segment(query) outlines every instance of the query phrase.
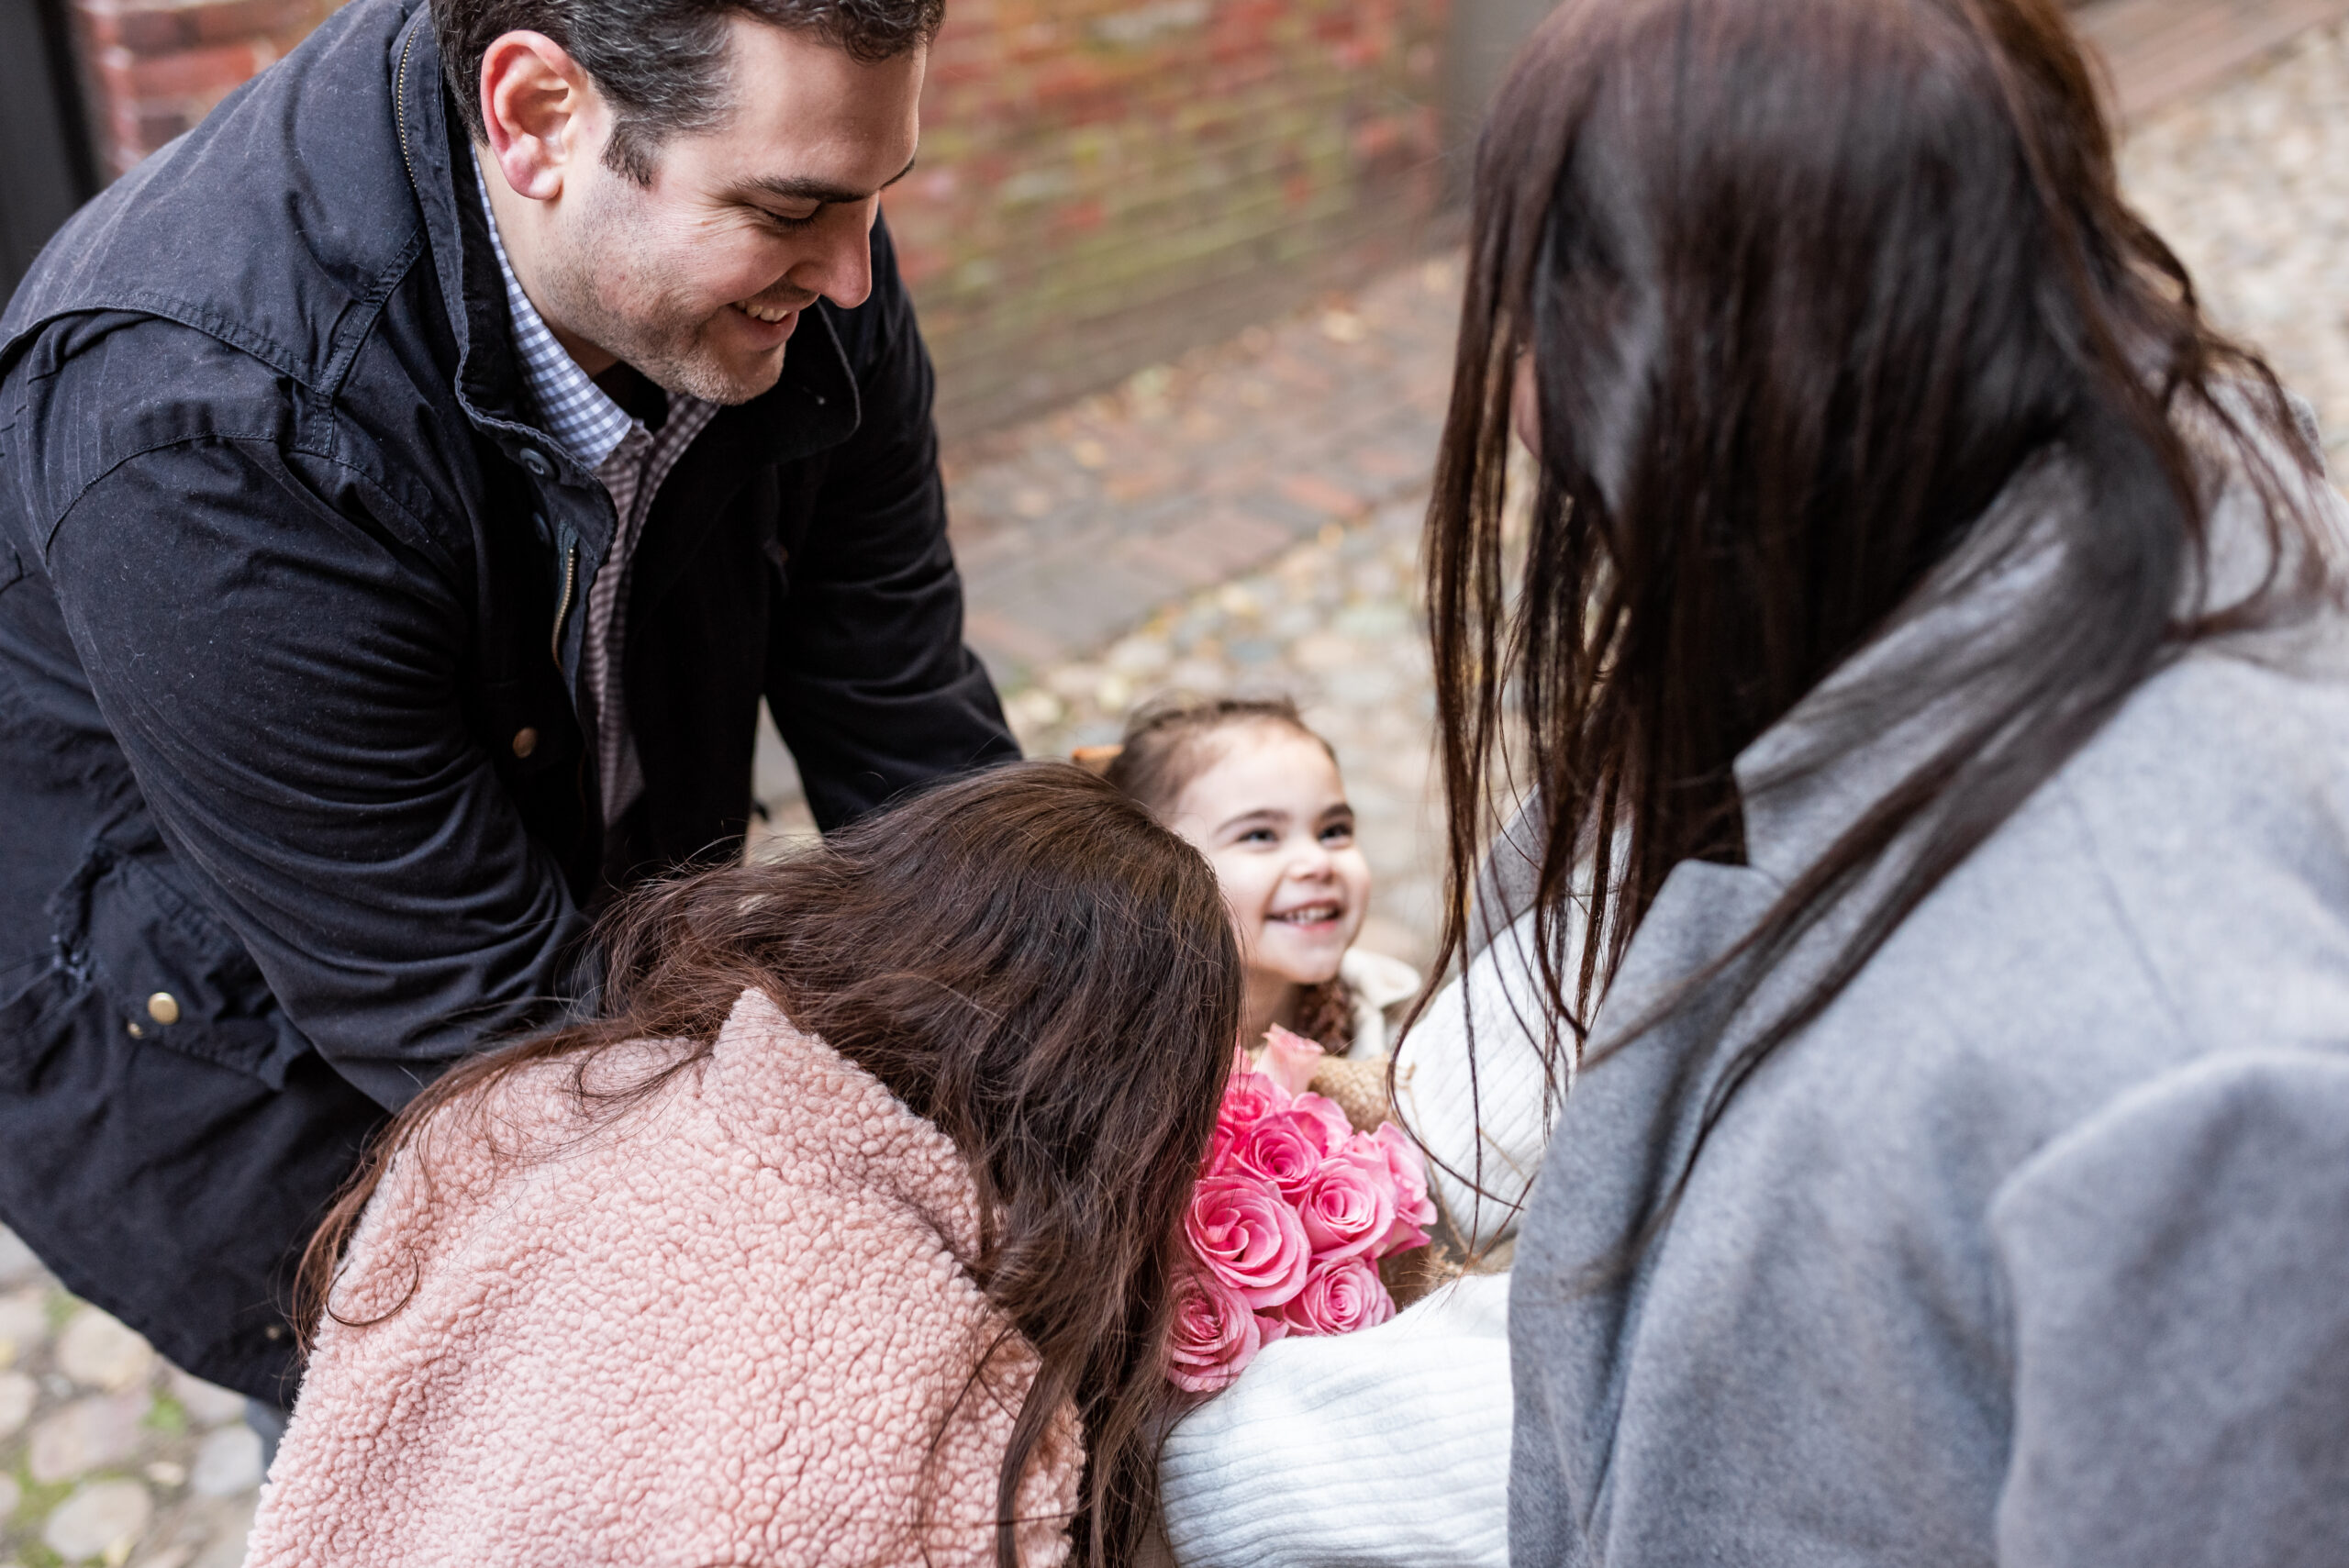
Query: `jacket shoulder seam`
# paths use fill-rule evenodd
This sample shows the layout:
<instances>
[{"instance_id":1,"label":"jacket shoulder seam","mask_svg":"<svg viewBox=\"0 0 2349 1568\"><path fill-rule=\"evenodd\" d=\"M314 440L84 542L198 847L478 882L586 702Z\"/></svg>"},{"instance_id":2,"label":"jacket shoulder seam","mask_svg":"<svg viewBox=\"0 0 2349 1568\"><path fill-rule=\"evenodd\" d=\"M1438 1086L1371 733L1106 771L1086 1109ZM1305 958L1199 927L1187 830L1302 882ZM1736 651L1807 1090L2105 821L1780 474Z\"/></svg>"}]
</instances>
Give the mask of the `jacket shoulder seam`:
<instances>
[{"instance_id":1,"label":"jacket shoulder seam","mask_svg":"<svg viewBox=\"0 0 2349 1568\"><path fill-rule=\"evenodd\" d=\"M31 324L16 337L21 341L69 317L117 312L147 316L170 321L215 339L290 377L313 391L322 390L309 381L284 345L242 326L201 305L146 290L134 289L115 299L76 305Z\"/></svg>"},{"instance_id":2,"label":"jacket shoulder seam","mask_svg":"<svg viewBox=\"0 0 2349 1568\"><path fill-rule=\"evenodd\" d=\"M264 433L194 432L158 441L121 455L85 481L61 508L41 539L40 552L45 566L51 556L55 537L63 528L69 517L91 491L131 463L159 452L208 443L262 446L285 454L307 457L330 465L365 485L370 493L398 512L403 521L417 528L420 538L429 538L417 516L362 469L336 455L299 443L285 443Z\"/></svg>"}]
</instances>

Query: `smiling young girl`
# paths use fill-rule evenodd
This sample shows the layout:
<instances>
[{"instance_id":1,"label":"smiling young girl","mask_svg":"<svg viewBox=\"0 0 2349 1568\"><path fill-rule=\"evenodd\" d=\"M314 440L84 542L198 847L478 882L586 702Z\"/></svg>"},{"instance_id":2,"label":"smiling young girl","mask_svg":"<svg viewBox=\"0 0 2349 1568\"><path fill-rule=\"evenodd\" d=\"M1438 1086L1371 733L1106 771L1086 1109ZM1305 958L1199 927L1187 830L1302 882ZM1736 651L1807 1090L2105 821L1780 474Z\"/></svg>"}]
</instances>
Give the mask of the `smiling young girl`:
<instances>
[{"instance_id":1,"label":"smiling young girl","mask_svg":"<svg viewBox=\"0 0 2349 1568\"><path fill-rule=\"evenodd\" d=\"M1202 851L1215 870L1236 920L1247 977L1241 1040L1252 1048L1275 1024L1319 1042L1331 1053L1358 1059L1383 1055L1389 1048L1393 1012L1419 990L1419 975L1400 961L1353 947L1367 910L1371 880L1334 753L1286 699L1171 698L1137 709L1105 775Z\"/></svg>"}]
</instances>

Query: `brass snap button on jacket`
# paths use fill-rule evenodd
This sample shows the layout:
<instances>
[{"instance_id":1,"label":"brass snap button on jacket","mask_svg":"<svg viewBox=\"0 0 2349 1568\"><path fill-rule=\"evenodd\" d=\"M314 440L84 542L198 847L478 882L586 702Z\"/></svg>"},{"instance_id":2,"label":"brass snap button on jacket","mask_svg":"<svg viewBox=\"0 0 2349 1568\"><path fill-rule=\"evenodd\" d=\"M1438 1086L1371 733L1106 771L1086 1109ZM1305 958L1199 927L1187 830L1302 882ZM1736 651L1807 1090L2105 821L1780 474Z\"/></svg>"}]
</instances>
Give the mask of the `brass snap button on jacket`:
<instances>
[{"instance_id":1,"label":"brass snap button on jacket","mask_svg":"<svg viewBox=\"0 0 2349 1568\"><path fill-rule=\"evenodd\" d=\"M512 753L518 759L527 759L534 752L539 742L539 733L534 727L524 727L516 733L511 742Z\"/></svg>"},{"instance_id":2,"label":"brass snap button on jacket","mask_svg":"<svg viewBox=\"0 0 2349 1568\"><path fill-rule=\"evenodd\" d=\"M172 994L159 991L147 999L147 1011L150 1018L156 1023L167 1026L177 1022L181 1016L180 1005Z\"/></svg>"}]
</instances>

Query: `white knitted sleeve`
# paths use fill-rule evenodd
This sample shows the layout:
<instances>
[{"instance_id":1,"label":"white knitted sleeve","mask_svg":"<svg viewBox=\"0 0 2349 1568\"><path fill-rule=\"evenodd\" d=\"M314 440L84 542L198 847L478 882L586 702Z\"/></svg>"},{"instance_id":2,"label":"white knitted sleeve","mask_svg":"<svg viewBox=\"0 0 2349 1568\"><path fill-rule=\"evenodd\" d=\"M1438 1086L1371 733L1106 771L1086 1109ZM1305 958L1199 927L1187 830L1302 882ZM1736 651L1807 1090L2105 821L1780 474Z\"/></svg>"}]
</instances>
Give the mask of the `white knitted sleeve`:
<instances>
[{"instance_id":1,"label":"white knitted sleeve","mask_svg":"<svg viewBox=\"0 0 2349 1568\"><path fill-rule=\"evenodd\" d=\"M1264 1349L1237 1383L1186 1418L1169 1437L1162 1467L1163 1517L1174 1562L1186 1568L1507 1568L1507 1484L1512 1407L1506 1333L1507 1276L1471 1276L1445 1287L1378 1328L1336 1337L1286 1339Z\"/></svg>"},{"instance_id":2,"label":"white knitted sleeve","mask_svg":"<svg viewBox=\"0 0 2349 1568\"><path fill-rule=\"evenodd\" d=\"M1571 1053L1559 1062L1554 1097L1544 1093L1552 1079L1543 1063L1540 1040L1543 1006L1532 948L1533 917L1529 913L1501 933L1436 998L1399 1046L1397 1100L1402 1121L1429 1149L1431 1181L1448 1215L1475 1247L1489 1247L1511 1235L1545 1149L1554 1101L1572 1084Z\"/></svg>"}]
</instances>

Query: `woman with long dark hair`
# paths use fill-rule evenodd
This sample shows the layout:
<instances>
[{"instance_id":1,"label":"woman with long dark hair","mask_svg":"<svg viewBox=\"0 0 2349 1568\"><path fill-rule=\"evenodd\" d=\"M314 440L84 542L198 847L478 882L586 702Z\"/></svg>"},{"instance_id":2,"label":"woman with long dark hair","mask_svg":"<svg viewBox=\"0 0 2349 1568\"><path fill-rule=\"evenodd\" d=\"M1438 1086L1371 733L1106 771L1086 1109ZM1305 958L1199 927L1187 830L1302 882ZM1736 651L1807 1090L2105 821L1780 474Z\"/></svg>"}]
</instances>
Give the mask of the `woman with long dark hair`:
<instances>
[{"instance_id":1,"label":"woman with long dark hair","mask_svg":"<svg viewBox=\"0 0 2349 1568\"><path fill-rule=\"evenodd\" d=\"M606 928L609 971L601 1017L460 1066L409 1106L314 1244L304 1273L318 1321L305 1385L252 1535L254 1564L662 1563L1019 1564L1133 1562L1155 1515L1157 1445L1174 1408L1165 1355L1184 1215L1232 1055L1241 968L1216 875L1198 853L1106 783L1068 763L1032 763L942 786L781 862L711 870L641 895Z\"/></svg>"},{"instance_id":2,"label":"woman with long dark hair","mask_svg":"<svg viewBox=\"0 0 2349 1568\"><path fill-rule=\"evenodd\" d=\"M1522 917L1553 1125L1513 1273L1511 1560L1535 1564L2338 1563L2349 1538L2349 631L2341 583L2343 517L2309 430L2259 361L2213 333L2176 259L2122 203L2093 78L2054 0L1564 0L1508 80L1479 153L1469 297L1431 520L1429 579L1451 828L1454 956ZM1538 459L1527 532L1503 528L1512 426ZM1497 840L1523 876L1518 907L1470 897Z\"/></svg>"}]
</instances>

